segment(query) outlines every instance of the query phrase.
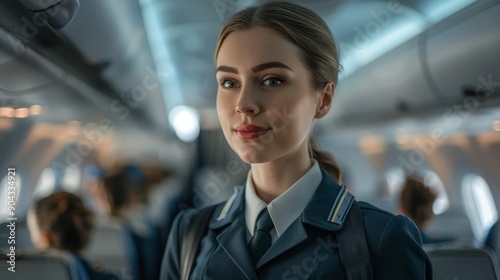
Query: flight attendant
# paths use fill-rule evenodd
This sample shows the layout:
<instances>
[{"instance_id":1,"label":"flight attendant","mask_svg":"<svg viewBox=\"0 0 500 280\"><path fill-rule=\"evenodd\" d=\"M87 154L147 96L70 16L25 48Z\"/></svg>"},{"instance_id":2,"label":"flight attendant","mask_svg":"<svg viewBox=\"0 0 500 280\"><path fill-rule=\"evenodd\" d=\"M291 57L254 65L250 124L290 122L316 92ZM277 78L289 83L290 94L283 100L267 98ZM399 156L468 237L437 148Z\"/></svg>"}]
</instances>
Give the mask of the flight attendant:
<instances>
[{"instance_id":1,"label":"flight attendant","mask_svg":"<svg viewBox=\"0 0 500 280\"><path fill-rule=\"evenodd\" d=\"M431 263L422 248L419 231L410 219L384 211L364 202L357 203L344 186L339 185L341 174L332 157L318 149L310 135L314 120L322 118L330 111L338 76L339 66L335 42L327 25L316 13L291 3L270 3L261 6L248 8L237 13L225 23L219 35L215 53L216 77L218 82L217 109L222 129L229 144L242 160L251 165L245 186L235 190L235 194L226 202L211 208L208 221L193 232L202 233L191 266L187 265L183 241L192 231L186 232L198 214L206 213L207 209L186 211L178 215L172 227L162 265L161 279L186 279L186 266L191 279L432 279Z\"/></svg>"}]
</instances>

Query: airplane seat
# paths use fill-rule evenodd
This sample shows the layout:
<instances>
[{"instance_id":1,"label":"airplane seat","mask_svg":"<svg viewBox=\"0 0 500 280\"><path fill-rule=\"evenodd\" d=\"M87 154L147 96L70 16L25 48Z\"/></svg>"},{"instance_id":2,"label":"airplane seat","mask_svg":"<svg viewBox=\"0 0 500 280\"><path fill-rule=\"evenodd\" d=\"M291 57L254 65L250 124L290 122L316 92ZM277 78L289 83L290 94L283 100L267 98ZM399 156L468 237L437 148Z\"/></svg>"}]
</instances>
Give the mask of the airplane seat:
<instances>
[{"instance_id":1,"label":"airplane seat","mask_svg":"<svg viewBox=\"0 0 500 280\"><path fill-rule=\"evenodd\" d=\"M500 279L497 257L492 254L491 250L473 247L468 245L448 245L444 246L436 245L426 245L424 248L430 258L433 268L433 279L471 279L494 280Z\"/></svg>"},{"instance_id":2,"label":"airplane seat","mask_svg":"<svg viewBox=\"0 0 500 280\"><path fill-rule=\"evenodd\" d=\"M7 270L12 266L9 263L10 257L6 256L9 252L5 250L1 250L0 259L0 279L19 280L43 279L62 280L71 280L86 279L80 276L77 265L72 259L70 254L65 252L53 249L41 252L39 251L22 251L18 249L16 253L15 266L15 272Z\"/></svg>"},{"instance_id":3,"label":"airplane seat","mask_svg":"<svg viewBox=\"0 0 500 280\"><path fill-rule=\"evenodd\" d=\"M494 251L497 258L500 262L500 225L499 221L496 221L491 227L484 241L484 246Z\"/></svg>"},{"instance_id":4,"label":"airplane seat","mask_svg":"<svg viewBox=\"0 0 500 280\"><path fill-rule=\"evenodd\" d=\"M134 244L131 234L117 219L98 218L96 221L89 243L84 252L85 257L92 262L96 262L103 265L109 271L122 275L135 276L139 275L138 261L138 254Z\"/></svg>"}]
</instances>

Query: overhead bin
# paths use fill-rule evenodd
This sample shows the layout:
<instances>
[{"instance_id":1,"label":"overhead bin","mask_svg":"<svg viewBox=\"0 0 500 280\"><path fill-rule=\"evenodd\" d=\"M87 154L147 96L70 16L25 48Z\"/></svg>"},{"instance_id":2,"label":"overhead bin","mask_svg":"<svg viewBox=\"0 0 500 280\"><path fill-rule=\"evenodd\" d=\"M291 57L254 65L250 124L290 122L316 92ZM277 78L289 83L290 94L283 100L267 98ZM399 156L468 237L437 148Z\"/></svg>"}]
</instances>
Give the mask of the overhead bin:
<instances>
[{"instance_id":1,"label":"overhead bin","mask_svg":"<svg viewBox=\"0 0 500 280\"><path fill-rule=\"evenodd\" d=\"M0 93L14 94L26 92L34 92L39 88L61 82L65 79L66 72L56 66L31 49L25 46L25 44L9 33L0 28Z\"/></svg>"},{"instance_id":2,"label":"overhead bin","mask_svg":"<svg viewBox=\"0 0 500 280\"><path fill-rule=\"evenodd\" d=\"M354 72L339 82L339 86L336 93L332 116L335 122L341 124L363 123L386 119L408 114L417 115L425 115L449 108L464 101L465 97L473 95L477 90L482 98L486 93L492 101L500 89L500 16L500 1L490 1L479 5L475 5L445 20L434 25L416 37L399 46Z\"/></svg>"},{"instance_id":3,"label":"overhead bin","mask_svg":"<svg viewBox=\"0 0 500 280\"><path fill-rule=\"evenodd\" d=\"M416 37L399 46L388 53L378 58L340 81L335 97L333 112L333 119L344 124L360 121L383 119L403 113L413 112L436 105L438 102L424 74L418 47L420 37Z\"/></svg>"},{"instance_id":4,"label":"overhead bin","mask_svg":"<svg viewBox=\"0 0 500 280\"><path fill-rule=\"evenodd\" d=\"M432 80L436 87L437 93L447 105L462 101L466 95L473 96L478 95L477 101L483 102L497 94L500 88L500 1L490 1L492 2L470 12L470 16L458 17L428 29L425 47L426 59Z\"/></svg>"},{"instance_id":5,"label":"overhead bin","mask_svg":"<svg viewBox=\"0 0 500 280\"><path fill-rule=\"evenodd\" d=\"M42 18L47 22L55 29L61 29L73 20L77 13L79 9L80 5L79 0L47 0L43 1L37 0L21 0L22 3L28 8L35 13L36 16L40 16Z\"/></svg>"},{"instance_id":6,"label":"overhead bin","mask_svg":"<svg viewBox=\"0 0 500 280\"><path fill-rule=\"evenodd\" d=\"M98 67L101 78L109 84L117 95L116 100L121 99L132 110L139 112L148 118L148 123L166 131L168 127L167 116L160 83L162 76L162 71L156 72L156 65L151 55L148 38L145 30L140 7L138 1L113 1L87 0L82 2L78 15L74 20L59 32L76 47L89 63Z\"/></svg>"}]
</instances>

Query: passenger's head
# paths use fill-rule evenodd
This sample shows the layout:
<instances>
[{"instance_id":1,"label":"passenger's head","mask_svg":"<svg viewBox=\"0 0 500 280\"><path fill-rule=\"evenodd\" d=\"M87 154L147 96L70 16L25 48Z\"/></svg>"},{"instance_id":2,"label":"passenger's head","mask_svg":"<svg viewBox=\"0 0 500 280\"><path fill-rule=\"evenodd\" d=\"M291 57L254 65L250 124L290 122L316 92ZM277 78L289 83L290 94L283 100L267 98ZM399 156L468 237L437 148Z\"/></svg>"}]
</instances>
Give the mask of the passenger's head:
<instances>
[{"instance_id":1,"label":"passenger's head","mask_svg":"<svg viewBox=\"0 0 500 280\"><path fill-rule=\"evenodd\" d=\"M134 182L123 172L119 172L106 177L105 177L103 181L103 192L104 200L106 205L102 206L101 212L103 212L112 216L122 216L123 212L129 205L133 188L134 190Z\"/></svg>"},{"instance_id":2,"label":"passenger's head","mask_svg":"<svg viewBox=\"0 0 500 280\"><path fill-rule=\"evenodd\" d=\"M28 225L33 244L38 248L42 249L53 248L70 251L76 253L82 250L89 241L90 236L93 225L93 218L92 214L84 205L81 199L76 195L66 192L61 191L52 194L35 202L28 215Z\"/></svg>"},{"instance_id":3,"label":"passenger's head","mask_svg":"<svg viewBox=\"0 0 500 280\"><path fill-rule=\"evenodd\" d=\"M324 117L330 110L338 77L339 65L336 46L331 32L326 24L316 13L294 4L279 2L245 9L232 16L222 27L215 50L216 75L219 86L217 98L217 107L222 129L231 147L247 163L261 163L281 159L285 160L294 153L308 154L316 159L336 179L340 179L340 170L329 155L318 150L315 144L309 137L313 121ZM258 127L241 127L250 124Z\"/></svg>"},{"instance_id":4,"label":"passenger's head","mask_svg":"<svg viewBox=\"0 0 500 280\"><path fill-rule=\"evenodd\" d=\"M420 229L424 229L434 220L433 205L436 198L436 194L421 181L415 178L409 177L406 181L401 195L399 208L400 212L413 220Z\"/></svg>"}]
</instances>

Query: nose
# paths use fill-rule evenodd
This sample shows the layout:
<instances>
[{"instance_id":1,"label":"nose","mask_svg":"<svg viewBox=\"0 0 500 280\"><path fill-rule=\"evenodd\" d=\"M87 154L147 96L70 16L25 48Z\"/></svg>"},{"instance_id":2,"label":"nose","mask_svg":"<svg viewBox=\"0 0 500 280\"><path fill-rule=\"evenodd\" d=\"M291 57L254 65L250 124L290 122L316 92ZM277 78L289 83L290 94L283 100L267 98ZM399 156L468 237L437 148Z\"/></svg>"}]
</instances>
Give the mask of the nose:
<instances>
[{"instance_id":1,"label":"nose","mask_svg":"<svg viewBox=\"0 0 500 280\"><path fill-rule=\"evenodd\" d=\"M256 94L258 94L257 92L253 91L248 87L242 87L239 96L235 109L236 112L240 114L247 115L255 115L259 113L259 108L258 103L256 99Z\"/></svg>"}]
</instances>

